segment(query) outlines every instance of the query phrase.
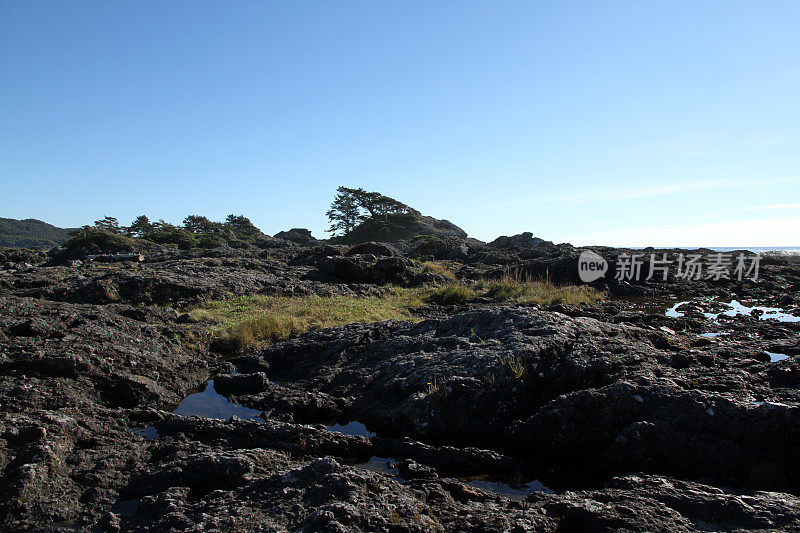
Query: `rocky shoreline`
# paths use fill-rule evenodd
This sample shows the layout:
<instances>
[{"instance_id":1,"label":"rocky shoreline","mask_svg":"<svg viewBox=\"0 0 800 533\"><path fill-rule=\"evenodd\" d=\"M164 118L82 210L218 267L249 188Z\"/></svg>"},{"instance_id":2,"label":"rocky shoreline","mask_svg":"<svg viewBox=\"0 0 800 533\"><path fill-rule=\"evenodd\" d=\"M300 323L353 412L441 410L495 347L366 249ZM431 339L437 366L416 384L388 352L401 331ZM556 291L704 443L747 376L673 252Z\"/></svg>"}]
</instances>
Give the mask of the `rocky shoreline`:
<instances>
[{"instance_id":1,"label":"rocky shoreline","mask_svg":"<svg viewBox=\"0 0 800 533\"><path fill-rule=\"evenodd\" d=\"M420 266L422 260L448 261L460 281L497 277L509 271L578 284L577 249L521 235L486 244L456 235L392 243L331 244L294 230L264 241L258 248L169 251L148 254L142 264L87 265L78 259L21 250L0 250L0 530L97 531L467 531L711 531L800 529L800 320L800 256L765 256L758 281L719 280L643 282L602 279L593 284L609 296L599 304L535 306L472 301L456 305L428 305L415 311L418 320L344 325L312 332L236 357L215 351L208 326L193 320L185 310L195 302L253 295L376 296L390 285L410 287L447 282L447 278ZM215 417L174 414L179 403L212 380L214 393L259 415L249 418ZM592 248L612 263L629 249ZM751 306L781 309L783 321ZM353 422L365 434L344 434L341 428Z\"/></svg>"}]
</instances>

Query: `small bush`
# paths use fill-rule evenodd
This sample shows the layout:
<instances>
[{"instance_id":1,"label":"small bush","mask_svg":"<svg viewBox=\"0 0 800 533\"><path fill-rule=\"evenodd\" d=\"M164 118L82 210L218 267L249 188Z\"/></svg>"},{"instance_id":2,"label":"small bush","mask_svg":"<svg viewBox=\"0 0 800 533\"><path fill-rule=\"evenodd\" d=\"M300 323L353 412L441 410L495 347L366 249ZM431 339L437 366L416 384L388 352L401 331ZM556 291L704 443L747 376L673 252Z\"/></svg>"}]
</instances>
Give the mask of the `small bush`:
<instances>
[{"instance_id":1,"label":"small bush","mask_svg":"<svg viewBox=\"0 0 800 533\"><path fill-rule=\"evenodd\" d=\"M173 226L164 226L147 234L145 238L150 241L164 245L168 245L172 244L183 250L189 249L197 247L195 235L188 231L182 228Z\"/></svg>"},{"instance_id":2,"label":"small bush","mask_svg":"<svg viewBox=\"0 0 800 533\"><path fill-rule=\"evenodd\" d=\"M427 382L423 394L425 396L437 396L440 392L440 387L437 378L433 378L432 380Z\"/></svg>"},{"instance_id":3,"label":"small bush","mask_svg":"<svg viewBox=\"0 0 800 533\"><path fill-rule=\"evenodd\" d=\"M197 245L202 248L210 249L226 245L227 241L219 235L211 234L200 234L196 239Z\"/></svg>"},{"instance_id":4,"label":"small bush","mask_svg":"<svg viewBox=\"0 0 800 533\"><path fill-rule=\"evenodd\" d=\"M86 253L93 253L97 254L121 252L130 252L136 250L136 243L134 240L112 232L87 226L76 230L71 233L71 238L64 244L64 248L71 252L79 254Z\"/></svg>"}]
</instances>

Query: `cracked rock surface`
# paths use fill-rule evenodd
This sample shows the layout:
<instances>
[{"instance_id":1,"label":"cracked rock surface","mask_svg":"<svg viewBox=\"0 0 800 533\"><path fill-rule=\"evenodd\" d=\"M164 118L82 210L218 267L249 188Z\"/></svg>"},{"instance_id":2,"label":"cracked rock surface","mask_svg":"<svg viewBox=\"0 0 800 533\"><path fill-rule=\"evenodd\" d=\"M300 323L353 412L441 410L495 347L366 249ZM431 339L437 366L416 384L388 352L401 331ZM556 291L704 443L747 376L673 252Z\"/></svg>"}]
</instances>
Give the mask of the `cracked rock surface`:
<instances>
[{"instance_id":1,"label":"cracked rock surface","mask_svg":"<svg viewBox=\"0 0 800 533\"><path fill-rule=\"evenodd\" d=\"M702 314L726 309L720 302L749 295L791 313L797 305L797 265L790 260L765 265L778 273L769 283L755 284L732 296L729 285L701 285L700 294L713 293L718 301L687 298L677 319L663 316L676 294L661 294L670 303L651 313L641 302L615 298L593 306L523 306L482 303L424 308L417 323L395 321L349 325L317 331L227 360L207 349L208 327L185 320L173 304L249 293L381 295L383 282L411 285L434 281L398 247L303 245L287 241L266 253L230 250L174 253L133 268L123 265L94 270L77 265L46 266L44 254L5 251L0 276L0 531L780 531L800 529L800 323L760 319L758 315L710 318ZM565 249L538 243L519 252L464 244L464 273L487 274L503 261L552 265ZM202 390L213 378L216 401L255 410L251 419L184 416L172 412L183 399Z\"/></svg>"}]
</instances>

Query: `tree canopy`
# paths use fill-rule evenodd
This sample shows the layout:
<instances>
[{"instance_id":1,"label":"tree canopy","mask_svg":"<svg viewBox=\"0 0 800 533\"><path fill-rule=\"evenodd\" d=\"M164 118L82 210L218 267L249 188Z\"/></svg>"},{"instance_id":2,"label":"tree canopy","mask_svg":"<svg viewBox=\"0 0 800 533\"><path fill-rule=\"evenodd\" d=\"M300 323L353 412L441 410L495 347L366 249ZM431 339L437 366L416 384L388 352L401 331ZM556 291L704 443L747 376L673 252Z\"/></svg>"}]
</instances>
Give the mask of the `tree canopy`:
<instances>
[{"instance_id":1,"label":"tree canopy","mask_svg":"<svg viewBox=\"0 0 800 533\"><path fill-rule=\"evenodd\" d=\"M419 214L416 210L401 202L377 192L370 192L360 188L356 189L340 186L329 210L326 214L331 224L328 231L334 235L347 235L361 223L370 218L385 217L394 214Z\"/></svg>"},{"instance_id":2,"label":"tree canopy","mask_svg":"<svg viewBox=\"0 0 800 533\"><path fill-rule=\"evenodd\" d=\"M121 226L116 218L108 216L94 222L93 226L85 226L71 233L72 241L90 238L97 240L103 235L117 235L156 243L176 246L182 249L201 247L212 248L224 245L243 246L265 235L245 216L231 214L222 222L213 221L202 215L189 215L183 221L182 225L175 225L162 220L153 223L146 215L139 215L130 226Z\"/></svg>"}]
</instances>

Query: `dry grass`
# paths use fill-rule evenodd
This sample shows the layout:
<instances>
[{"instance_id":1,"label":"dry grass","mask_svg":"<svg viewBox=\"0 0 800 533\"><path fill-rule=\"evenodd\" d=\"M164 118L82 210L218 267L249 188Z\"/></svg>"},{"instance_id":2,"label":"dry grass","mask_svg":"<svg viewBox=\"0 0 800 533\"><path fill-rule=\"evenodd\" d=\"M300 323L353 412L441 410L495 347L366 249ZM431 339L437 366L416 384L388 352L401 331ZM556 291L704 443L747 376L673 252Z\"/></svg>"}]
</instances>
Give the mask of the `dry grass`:
<instances>
[{"instance_id":1,"label":"dry grass","mask_svg":"<svg viewBox=\"0 0 800 533\"><path fill-rule=\"evenodd\" d=\"M378 322L392 319L416 321L411 311L427 302L445 305L462 303L477 298L547 305L555 303L577 304L601 299L602 295L588 286L556 286L548 281L528 281L508 276L499 280L481 281L471 285L455 282L444 286L413 288L391 288L381 297L310 296L294 297L256 296L204 302L188 312L194 320L212 325L212 345L216 351L228 353L241 352L290 338L312 330L360 322Z\"/></svg>"},{"instance_id":2,"label":"dry grass","mask_svg":"<svg viewBox=\"0 0 800 533\"><path fill-rule=\"evenodd\" d=\"M425 297L427 302L442 304L452 304L461 303L476 298L486 298L499 302L511 302L547 305L562 303L567 304L575 304L586 303L601 300L604 296L592 287L583 285L568 285L558 286L547 280L538 280L522 279L518 276L507 275L500 279L494 280L480 280L472 285L454 283L431 290Z\"/></svg>"},{"instance_id":3,"label":"dry grass","mask_svg":"<svg viewBox=\"0 0 800 533\"><path fill-rule=\"evenodd\" d=\"M455 281L456 277L455 273L449 268L445 265L441 263L432 261L426 261L421 263L423 267L423 270L429 272L446 277Z\"/></svg>"},{"instance_id":4,"label":"dry grass","mask_svg":"<svg viewBox=\"0 0 800 533\"><path fill-rule=\"evenodd\" d=\"M447 285L431 289L423 296L426 302L442 305L450 305L462 303L476 297L475 293L470 287L460 283L453 283Z\"/></svg>"},{"instance_id":5,"label":"dry grass","mask_svg":"<svg viewBox=\"0 0 800 533\"><path fill-rule=\"evenodd\" d=\"M507 275L500 279L484 282L485 290L484 296L496 301L513 301L521 303L534 303L542 305L548 305L561 303L568 304L576 304L592 302L602 299L602 294L591 287L586 285L568 285L558 286L547 280L540 280L522 279L518 276Z\"/></svg>"},{"instance_id":6,"label":"dry grass","mask_svg":"<svg viewBox=\"0 0 800 533\"><path fill-rule=\"evenodd\" d=\"M392 289L382 297L357 298L340 296L323 297L319 296L288 297L256 296L206 302L190 311L190 316L197 321L214 324L213 338L218 350L230 353L245 351L293 337L312 330L353 323L382 321L392 319L413 321L410 310L423 304L414 290Z\"/></svg>"}]
</instances>

